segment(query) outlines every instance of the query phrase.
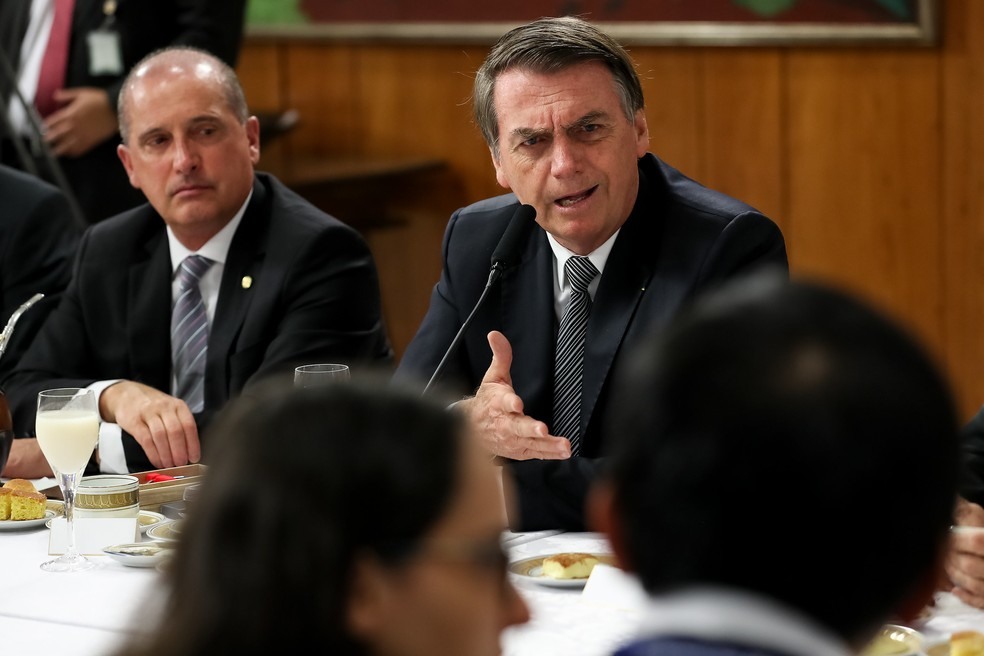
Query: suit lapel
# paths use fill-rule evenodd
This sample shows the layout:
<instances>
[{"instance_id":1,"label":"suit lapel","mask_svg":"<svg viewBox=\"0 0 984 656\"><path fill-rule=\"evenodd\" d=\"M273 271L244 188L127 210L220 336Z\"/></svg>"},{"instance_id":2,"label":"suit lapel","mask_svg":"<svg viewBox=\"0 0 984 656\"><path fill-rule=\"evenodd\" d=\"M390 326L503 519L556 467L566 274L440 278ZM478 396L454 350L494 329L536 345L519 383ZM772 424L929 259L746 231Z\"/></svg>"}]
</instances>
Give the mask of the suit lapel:
<instances>
[{"instance_id":1,"label":"suit lapel","mask_svg":"<svg viewBox=\"0 0 984 656\"><path fill-rule=\"evenodd\" d=\"M228 251L212 325L210 329L206 371L205 407L218 407L228 399L228 377L227 364L237 337L242 328L252 298L255 293L254 286L261 277L261 267L265 252L265 236L269 227L270 214L269 207L270 199L265 187L255 179L252 197Z\"/></svg>"},{"instance_id":2,"label":"suit lapel","mask_svg":"<svg viewBox=\"0 0 984 656\"><path fill-rule=\"evenodd\" d=\"M621 229L607 261L595 298L589 319L586 336L582 396L581 435L585 436L597 402L607 379L614 359L623 342L625 334L654 273L651 254L658 251L660 217L653 209L652 194L646 179L640 171L640 194L632 213Z\"/></svg>"},{"instance_id":3,"label":"suit lapel","mask_svg":"<svg viewBox=\"0 0 984 656\"><path fill-rule=\"evenodd\" d=\"M526 413L532 416L551 417L554 342L556 338L556 321L554 307L553 274L553 257L544 230L536 228L528 240L519 266L504 275L501 284L501 310L503 333L508 337L513 348L513 386L519 396L527 402Z\"/></svg>"},{"instance_id":4,"label":"suit lapel","mask_svg":"<svg viewBox=\"0 0 984 656\"><path fill-rule=\"evenodd\" d=\"M171 266L169 250L163 221L155 215L152 219L160 224L146 243L145 257L133 263L129 269L128 290L128 304L133 310L126 314L132 318L127 330L128 352L130 356L135 379L162 390L171 390L170 318L171 296Z\"/></svg>"}]
</instances>

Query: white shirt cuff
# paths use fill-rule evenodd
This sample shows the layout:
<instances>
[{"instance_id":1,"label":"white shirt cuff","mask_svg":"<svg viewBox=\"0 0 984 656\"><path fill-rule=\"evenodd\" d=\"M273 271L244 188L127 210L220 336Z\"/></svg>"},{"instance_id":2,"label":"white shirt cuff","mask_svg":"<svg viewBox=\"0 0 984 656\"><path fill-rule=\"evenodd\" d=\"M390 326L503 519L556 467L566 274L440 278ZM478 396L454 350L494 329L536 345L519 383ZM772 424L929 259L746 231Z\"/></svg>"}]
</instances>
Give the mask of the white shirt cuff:
<instances>
[{"instance_id":1,"label":"white shirt cuff","mask_svg":"<svg viewBox=\"0 0 984 656\"><path fill-rule=\"evenodd\" d=\"M98 447L99 455L99 468L102 473L127 474L128 469L122 443L122 431L118 424L102 421L100 426ZM95 392L97 407L102 393L105 389L123 379L97 381L87 387Z\"/></svg>"}]
</instances>

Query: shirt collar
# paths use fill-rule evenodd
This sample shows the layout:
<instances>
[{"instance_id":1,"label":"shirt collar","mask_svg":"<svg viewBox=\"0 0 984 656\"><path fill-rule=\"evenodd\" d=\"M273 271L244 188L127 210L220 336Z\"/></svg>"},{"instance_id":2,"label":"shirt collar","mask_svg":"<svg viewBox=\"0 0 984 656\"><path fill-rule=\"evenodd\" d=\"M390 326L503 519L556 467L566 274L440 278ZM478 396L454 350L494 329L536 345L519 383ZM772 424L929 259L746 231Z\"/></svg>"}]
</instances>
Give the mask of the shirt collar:
<instances>
[{"instance_id":1,"label":"shirt collar","mask_svg":"<svg viewBox=\"0 0 984 656\"><path fill-rule=\"evenodd\" d=\"M650 638L664 635L744 644L799 656L848 656L853 653L849 646L827 629L796 611L764 597L732 589L704 587L650 597L643 618L642 638Z\"/></svg>"},{"instance_id":2,"label":"shirt collar","mask_svg":"<svg viewBox=\"0 0 984 656\"><path fill-rule=\"evenodd\" d=\"M253 194L252 188L249 193L244 203L230 221L217 233L211 238L197 251L190 251L176 238L170 226L166 227L172 265L172 274L176 271L182 261L188 256L194 254L203 256L219 264L224 265L234 236Z\"/></svg>"},{"instance_id":3,"label":"shirt collar","mask_svg":"<svg viewBox=\"0 0 984 656\"><path fill-rule=\"evenodd\" d=\"M565 264L569 258L577 255L563 246L548 231L547 236L548 242L553 252L557 271L557 279L562 290L566 284ZM615 241L621 229L619 229L599 247L587 255L590 260L599 272L598 278L600 278Z\"/></svg>"}]
</instances>

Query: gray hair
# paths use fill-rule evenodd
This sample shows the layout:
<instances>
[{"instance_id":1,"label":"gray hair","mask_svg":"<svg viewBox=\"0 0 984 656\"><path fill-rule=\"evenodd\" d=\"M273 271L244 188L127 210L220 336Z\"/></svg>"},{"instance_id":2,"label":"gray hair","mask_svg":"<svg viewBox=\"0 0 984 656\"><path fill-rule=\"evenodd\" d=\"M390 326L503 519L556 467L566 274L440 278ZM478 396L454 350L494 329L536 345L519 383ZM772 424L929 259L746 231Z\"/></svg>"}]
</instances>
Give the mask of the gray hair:
<instances>
[{"instance_id":1,"label":"gray hair","mask_svg":"<svg viewBox=\"0 0 984 656\"><path fill-rule=\"evenodd\" d=\"M495 107L494 86L499 75L513 69L522 69L540 73L553 73L577 64L596 61L605 64L612 73L615 90L620 98L623 110L628 120L632 121L637 111L645 108L641 84L633 63L627 52L617 41L595 26L577 17L568 16L557 18L543 18L513 29L503 35L493 47L476 75L473 92L474 117L487 143L497 158L499 154L498 118Z\"/></svg>"},{"instance_id":2,"label":"gray hair","mask_svg":"<svg viewBox=\"0 0 984 656\"><path fill-rule=\"evenodd\" d=\"M117 110L120 132L123 143L127 142L130 129L128 110L130 91L135 84L138 74L158 59L177 59L186 61L203 60L214 67L219 85L229 108L241 123L245 123L249 116L249 112L244 93L235 71L221 59L204 50L188 46L177 46L159 49L147 55L134 65L124 80L117 101Z\"/></svg>"}]
</instances>

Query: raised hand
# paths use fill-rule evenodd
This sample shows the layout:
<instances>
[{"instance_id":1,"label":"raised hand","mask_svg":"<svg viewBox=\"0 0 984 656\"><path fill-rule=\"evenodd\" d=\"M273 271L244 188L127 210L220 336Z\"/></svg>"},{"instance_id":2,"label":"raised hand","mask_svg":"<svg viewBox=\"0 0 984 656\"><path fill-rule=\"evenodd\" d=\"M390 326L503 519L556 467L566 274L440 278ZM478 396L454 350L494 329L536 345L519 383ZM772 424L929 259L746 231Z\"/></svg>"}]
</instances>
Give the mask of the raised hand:
<instances>
[{"instance_id":1,"label":"raised hand","mask_svg":"<svg viewBox=\"0 0 984 656\"><path fill-rule=\"evenodd\" d=\"M570 457L570 445L568 439L549 435L546 424L524 414L524 403L513 389L510 371L512 360L511 346L507 338L499 331L493 331L487 336L493 355L492 361L475 396L460 402L457 406L466 413L473 428L488 451L496 455L517 460L538 459L565 459Z\"/></svg>"}]
</instances>

